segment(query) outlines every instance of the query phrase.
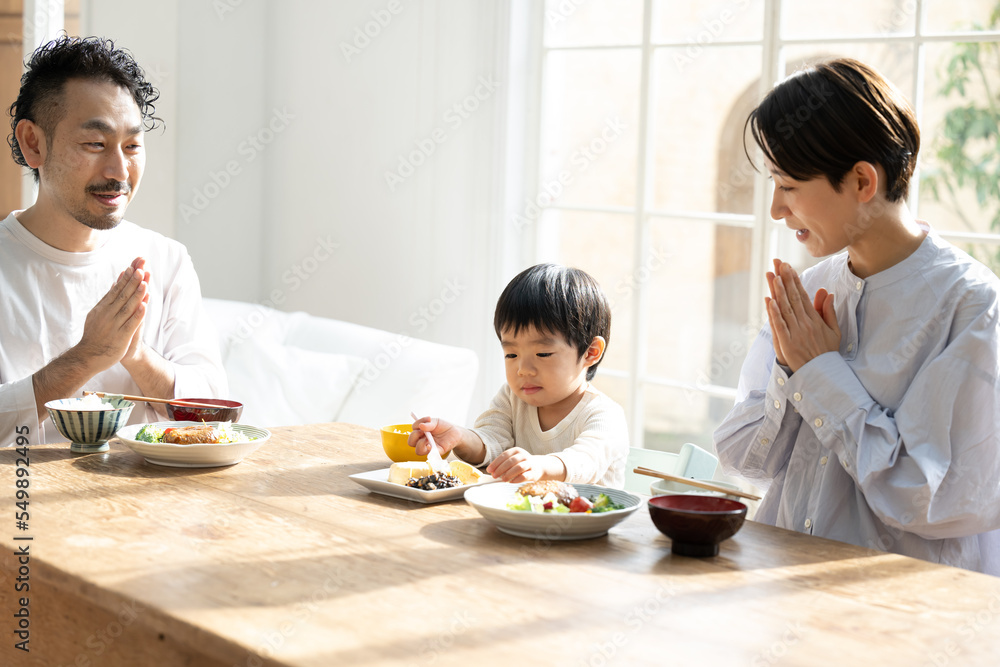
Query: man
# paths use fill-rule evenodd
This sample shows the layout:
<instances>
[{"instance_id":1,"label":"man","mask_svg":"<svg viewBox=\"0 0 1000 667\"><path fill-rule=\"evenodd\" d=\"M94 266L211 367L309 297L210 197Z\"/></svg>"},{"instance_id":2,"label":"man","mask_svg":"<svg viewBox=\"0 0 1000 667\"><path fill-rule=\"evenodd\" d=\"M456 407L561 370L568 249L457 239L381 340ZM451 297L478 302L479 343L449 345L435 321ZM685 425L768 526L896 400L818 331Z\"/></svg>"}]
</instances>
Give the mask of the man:
<instances>
[{"instance_id":1,"label":"man","mask_svg":"<svg viewBox=\"0 0 1000 667\"><path fill-rule=\"evenodd\" d=\"M50 423L46 426L46 401L78 395L82 389L166 398L222 395L228 390L214 333L202 310L199 281L183 245L123 220L126 208L138 189L145 165L144 131L157 126L153 103L159 97L129 53L105 39L64 37L39 48L29 60L17 100L10 108L12 134L9 140L15 161L33 171L39 190L33 206L12 213L0 223L0 431L0 445L10 446L18 435L27 435L31 444L62 439ZM156 414L149 405L133 410L131 422L156 420Z\"/></svg>"}]
</instances>

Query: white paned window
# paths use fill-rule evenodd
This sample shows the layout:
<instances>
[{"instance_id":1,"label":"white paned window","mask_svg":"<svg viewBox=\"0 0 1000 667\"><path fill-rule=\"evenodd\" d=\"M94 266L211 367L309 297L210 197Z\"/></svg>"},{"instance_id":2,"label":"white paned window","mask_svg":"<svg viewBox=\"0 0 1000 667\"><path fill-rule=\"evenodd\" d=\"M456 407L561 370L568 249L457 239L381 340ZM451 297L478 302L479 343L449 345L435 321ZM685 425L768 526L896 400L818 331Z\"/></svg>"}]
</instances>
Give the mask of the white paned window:
<instances>
[{"instance_id":1,"label":"white paned window","mask_svg":"<svg viewBox=\"0 0 1000 667\"><path fill-rule=\"evenodd\" d=\"M877 68L909 97L921 122L922 144L919 170L911 185L910 209L945 236L997 270L1000 265L1000 139L1000 0L844 0L834 3L767 0L547 0L544 13L539 136L537 151L538 195L546 205L534 229L538 261L555 261L585 269L599 280L614 303L612 340L594 383L627 408L634 446L672 450L689 440L712 450L711 433L731 407L743 358L763 319L764 274L772 257L781 257L800 270L816 262L795 245L791 232L768 216L772 184L744 156L744 124L751 109L779 80L808 63L837 56L855 57ZM760 158L750 139L751 155Z\"/></svg>"}]
</instances>

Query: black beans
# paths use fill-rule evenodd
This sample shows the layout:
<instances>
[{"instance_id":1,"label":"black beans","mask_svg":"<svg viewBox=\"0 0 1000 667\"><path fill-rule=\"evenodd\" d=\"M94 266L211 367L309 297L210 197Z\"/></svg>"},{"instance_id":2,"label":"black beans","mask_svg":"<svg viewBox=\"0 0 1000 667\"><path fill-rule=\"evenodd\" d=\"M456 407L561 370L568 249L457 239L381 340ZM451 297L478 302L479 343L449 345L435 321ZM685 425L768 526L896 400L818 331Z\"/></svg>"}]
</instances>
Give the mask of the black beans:
<instances>
[{"instance_id":1,"label":"black beans","mask_svg":"<svg viewBox=\"0 0 1000 667\"><path fill-rule=\"evenodd\" d=\"M418 478L412 478L407 481L407 486L429 491L434 490L450 488L462 485L461 481L453 475L440 473L437 473Z\"/></svg>"}]
</instances>

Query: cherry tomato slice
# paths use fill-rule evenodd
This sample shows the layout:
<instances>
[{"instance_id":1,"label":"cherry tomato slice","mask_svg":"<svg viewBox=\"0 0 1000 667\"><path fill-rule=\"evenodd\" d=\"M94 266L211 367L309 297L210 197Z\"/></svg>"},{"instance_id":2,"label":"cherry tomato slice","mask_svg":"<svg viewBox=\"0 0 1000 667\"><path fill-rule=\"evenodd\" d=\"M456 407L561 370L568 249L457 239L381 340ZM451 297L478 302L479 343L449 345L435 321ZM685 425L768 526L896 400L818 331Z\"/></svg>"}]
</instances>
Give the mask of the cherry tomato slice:
<instances>
[{"instance_id":1,"label":"cherry tomato slice","mask_svg":"<svg viewBox=\"0 0 1000 667\"><path fill-rule=\"evenodd\" d=\"M569 508L571 513L584 513L592 509L593 505L589 500L581 496L578 496L571 501Z\"/></svg>"}]
</instances>

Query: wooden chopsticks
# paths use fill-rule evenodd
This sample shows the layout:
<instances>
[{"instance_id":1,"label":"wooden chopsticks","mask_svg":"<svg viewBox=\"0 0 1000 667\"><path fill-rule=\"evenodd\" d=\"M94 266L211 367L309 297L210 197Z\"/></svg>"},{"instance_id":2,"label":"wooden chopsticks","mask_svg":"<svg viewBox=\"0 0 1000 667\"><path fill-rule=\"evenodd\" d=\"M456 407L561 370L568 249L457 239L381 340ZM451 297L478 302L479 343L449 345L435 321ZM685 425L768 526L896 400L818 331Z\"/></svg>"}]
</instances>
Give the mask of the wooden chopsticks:
<instances>
[{"instance_id":1,"label":"wooden chopsticks","mask_svg":"<svg viewBox=\"0 0 1000 667\"><path fill-rule=\"evenodd\" d=\"M685 484L695 487L740 497L751 500L761 500L759 496L746 493L741 491L719 486L703 481L671 475L643 467L637 467L632 470L638 474L649 476Z\"/></svg>"},{"instance_id":2,"label":"wooden chopsticks","mask_svg":"<svg viewBox=\"0 0 1000 667\"><path fill-rule=\"evenodd\" d=\"M217 409L224 409L226 406L208 404L193 402L182 399L165 399L139 396L112 394L106 394L115 397L120 397L125 400L145 402L152 403L169 404L184 406ZM95 395L102 398L107 395L103 392L84 391L82 395Z\"/></svg>"}]
</instances>

